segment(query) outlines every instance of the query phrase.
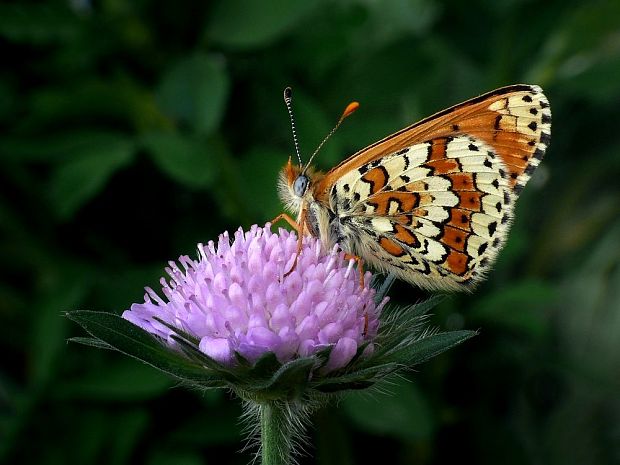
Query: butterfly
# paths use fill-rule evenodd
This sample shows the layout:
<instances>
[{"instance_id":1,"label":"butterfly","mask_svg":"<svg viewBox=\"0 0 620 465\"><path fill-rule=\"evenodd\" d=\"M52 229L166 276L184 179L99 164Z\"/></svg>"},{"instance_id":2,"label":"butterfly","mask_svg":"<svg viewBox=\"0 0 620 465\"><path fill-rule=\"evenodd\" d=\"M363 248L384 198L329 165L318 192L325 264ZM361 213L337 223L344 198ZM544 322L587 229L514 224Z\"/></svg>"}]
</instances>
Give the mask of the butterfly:
<instances>
[{"instance_id":1,"label":"butterfly","mask_svg":"<svg viewBox=\"0 0 620 465\"><path fill-rule=\"evenodd\" d=\"M518 84L500 88L448 108L407 127L357 152L326 173L315 170L310 163L325 141L359 105L355 102L349 105L336 126L318 147L307 164L294 165L290 159L281 172L278 184L279 194L287 209L296 215L296 221L282 214L300 233L317 237L329 248L338 243L343 250L381 271L392 273L398 278L424 289L449 291L469 290L483 280L506 241L514 213L515 202L543 157L550 141L551 114L548 100L539 86ZM296 150L299 154L291 103L291 90L287 88L284 95L291 120Z\"/></svg>"}]
</instances>

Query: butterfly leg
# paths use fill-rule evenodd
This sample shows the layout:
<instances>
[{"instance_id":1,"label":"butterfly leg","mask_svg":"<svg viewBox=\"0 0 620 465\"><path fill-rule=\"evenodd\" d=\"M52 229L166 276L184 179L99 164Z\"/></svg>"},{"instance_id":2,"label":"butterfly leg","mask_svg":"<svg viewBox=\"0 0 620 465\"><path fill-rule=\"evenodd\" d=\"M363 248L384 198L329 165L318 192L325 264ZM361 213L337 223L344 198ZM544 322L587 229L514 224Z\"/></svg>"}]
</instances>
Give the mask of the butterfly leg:
<instances>
[{"instance_id":1,"label":"butterfly leg","mask_svg":"<svg viewBox=\"0 0 620 465\"><path fill-rule=\"evenodd\" d=\"M355 260L358 266L358 270L360 275L360 287L364 288L364 263L363 259L359 256L347 253L346 252L344 258L347 260L351 260L351 259Z\"/></svg>"},{"instance_id":2,"label":"butterfly leg","mask_svg":"<svg viewBox=\"0 0 620 465\"><path fill-rule=\"evenodd\" d=\"M300 224L289 216L289 215L285 213L278 214L270 223L273 225L278 222L281 221L286 221L293 229L299 233L300 229Z\"/></svg>"},{"instance_id":3,"label":"butterfly leg","mask_svg":"<svg viewBox=\"0 0 620 465\"><path fill-rule=\"evenodd\" d=\"M285 277L292 273L296 267L298 259L301 253L303 240L304 228L304 223L303 219L302 221L298 223L296 222L297 227L298 241L297 246L297 250L293 264L290 270L284 274L284 278ZM306 214L306 209L305 205L301 208L300 218L304 219Z\"/></svg>"},{"instance_id":4,"label":"butterfly leg","mask_svg":"<svg viewBox=\"0 0 620 465\"><path fill-rule=\"evenodd\" d=\"M298 222L293 219L286 213L281 213L272 220L270 224L274 224L279 221L284 220L297 232L298 238L297 250L293 264L290 270L284 274L284 277L288 276L295 269L297 264L298 258L301 252L302 246L304 227L303 229L304 221ZM306 207L304 205L301 211L300 218L305 218L306 211Z\"/></svg>"}]
</instances>

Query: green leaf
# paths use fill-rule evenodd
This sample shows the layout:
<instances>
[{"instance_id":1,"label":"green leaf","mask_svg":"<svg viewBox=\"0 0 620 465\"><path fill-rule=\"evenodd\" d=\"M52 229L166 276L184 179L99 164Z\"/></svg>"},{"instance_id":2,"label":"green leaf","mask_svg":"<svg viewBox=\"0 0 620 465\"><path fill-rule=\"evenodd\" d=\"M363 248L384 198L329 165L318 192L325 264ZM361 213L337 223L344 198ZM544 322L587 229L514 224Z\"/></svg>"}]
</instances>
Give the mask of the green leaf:
<instances>
[{"instance_id":1,"label":"green leaf","mask_svg":"<svg viewBox=\"0 0 620 465\"><path fill-rule=\"evenodd\" d=\"M149 429L151 425L150 416L146 409L137 409L133 410L119 412L113 420L115 426L114 430L115 434L110 444L107 444L107 451L106 458L108 464L125 464L130 463L133 452L137 449L140 439Z\"/></svg>"},{"instance_id":2,"label":"green leaf","mask_svg":"<svg viewBox=\"0 0 620 465\"><path fill-rule=\"evenodd\" d=\"M160 372L144 364L136 364L133 360L121 359L112 364L100 366L81 374L79 378L68 381L60 386L60 395L76 398L107 400L142 400L157 397L169 389L171 385L171 379Z\"/></svg>"},{"instance_id":3,"label":"green leaf","mask_svg":"<svg viewBox=\"0 0 620 465\"><path fill-rule=\"evenodd\" d=\"M165 113L173 119L188 125L196 132L207 135L217 129L223 116L229 91L229 79L220 60L205 54L196 54L183 59L165 73L157 91L157 100Z\"/></svg>"},{"instance_id":4,"label":"green leaf","mask_svg":"<svg viewBox=\"0 0 620 465\"><path fill-rule=\"evenodd\" d=\"M0 36L14 42L38 44L46 44L51 42L66 41L77 37L79 30L78 16L66 8L53 5L39 5L1 4L0 9Z\"/></svg>"},{"instance_id":5,"label":"green leaf","mask_svg":"<svg viewBox=\"0 0 620 465\"><path fill-rule=\"evenodd\" d=\"M240 195L244 198L253 200L248 204L252 221L263 222L274 217L282 212L282 205L277 194L277 184L278 174L288 159L288 155L276 149L261 147L253 147L239 162L239 175L242 179L237 179L235 185L241 190ZM283 226L278 223L278 227Z\"/></svg>"},{"instance_id":6,"label":"green leaf","mask_svg":"<svg viewBox=\"0 0 620 465\"><path fill-rule=\"evenodd\" d=\"M412 383L407 380L402 379L390 383L386 382L370 396L359 393L352 393L345 398L342 403L345 411L358 427L369 433L394 436L404 441L427 438L431 435L436 426L433 415L427 400L419 389Z\"/></svg>"},{"instance_id":7,"label":"green leaf","mask_svg":"<svg viewBox=\"0 0 620 465\"><path fill-rule=\"evenodd\" d=\"M455 331L432 334L421 338L397 350L387 354L381 358L381 362L391 362L410 367L420 364L442 353L476 335L475 331L462 330L464 331ZM371 357L367 360L367 365L376 363L376 359Z\"/></svg>"},{"instance_id":8,"label":"green leaf","mask_svg":"<svg viewBox=\"0 0 620 465\"><path fill-rule=\"evenodd\" d=\"M271 378L274 374L282 365L277 359L275 353L271 352L267 352L260 357L254 364L251 369L251 373L253 378L265 380Z\"/></svg>"},{"instance_id":9,"label":"green leaf","mask_svg":"<svg viewBox=\"0 0 620 465\"><path fill-rule=\"evenodd\" d=\"M104 349L115 349L105 342L95 338L87 337L73 337L68 339L68 341L92 347Z\"/></svg>"},{"instance_id":10,"label":"green leaf","mask_svg":"<svg viewBox=\"0 0 620 465\"><path fill-rule=\"evenodd\" d=\"M316 3L302 0L274 0L268 3L260 0L228 0L218 2L213 9L207 29L207 34L210 39L230 48L247 49L262 47L280 38L297 26L300 22L316 9Z\"/></svg>"},{"instance_id":11,"label":"green leaf","mask_svg":"<svg viewBox=\"0 0 620 465\"><path fill-rule=\"evenodd\" d=\"M189 360L183 355L174 351L145 331L119 316L109 313L82 310L66 312L67 317L79 324L94 337L99 339L110 345L119 351L133 357L170 375L190 383L210 387L222 386L222 382L214 376L213 372Z\"/></svg>"},{"instance_id":12,"label":"green leaf","mask_svg":"<svg viewBox=\"0 0 620 465\"><path fill-rule=\"evenodd\" d=\"M62 165L55 170L50 181L50 199L53 207L58 217L64 219L69 218L82 206L101 191L112 174L130 162L134 153L134 143L129 140L120 138L105 144L87 147L74 159Z\"/></svg>"},{"instance_id":13,"label":"green leaf","mask_svg":"<svg viewBox=\"0 0 620 465\"><path fill-rule=\"evenodd\" d=\"M204 188L210 186L217 177L219 170L218 162L221 152L217 144L212 144L175 133L152 132L143 136L142 141L149 154L158 167L171 178L182 184L192 188Z\"/></svg>"},{"instance_id":14,"label":"green leaf","mask_svg":"<svg viewBox=\"0 0 620 465\"><path fill-rule=\"evenodd\" d=\"M285 397L290 398L294 398L303 392L308 384L310 373L317 363L314 357L298 358L285 364L273 374L270 380L263 384L259 384L252 387L254 389L262 392L266 398L271 398L275 399Z\"/></svg>"},{"instance_id":15,"label":"green leaf","mask_svg":"<svg viewBox=\"0 0 620 465\"><path fill-rule=\"evenodd\" d=\"M66 348L67 321L61 317L59 309L65 308L77 305L84 296L88 288L88 284L82 279L73 277L65 270L56 278L61 280L66 279L65 285L42 294L34 303L33 307L37 313L31 328L31 339L29 345L31 356L29 365L33 385L45 385L50 379L60 363L62 353ZM62 271L60 263L57 271Z\"/></svg>"},{"instance_id":16,"label":"green leaf","mask_svg":"<svg viewBox=\"0 0 620 465\"><path fill-rule=\"evenodd\" d=\"M332 374L328 377L319 378L311 382L312 387L322 392L333 392L345 390L352 390L363 389L373 384L384 375L393 372L400 367L395 363L386 363L384 364L379 362L368 366L367 368L360 368L348 373L337 375Z\"/></svg>"},{"instance_id":17,"label":"green leaf","mask_svg":"<svg viewBox=\"0 0 620 465\"><path fill-rule=\"evenodd\" d=\"M517 330L535 337L542 337L548 329L547 315L545 310L557 300L557 293L550 285L540 281L528 280L514 283L513 285L502 287L501 292L496 292L488 295L478 301L467 315L474 321L480 321L487 325L496 325L512 330Z\"/></svg>"},{"instance_id":18,"label":"green leaf","mask_svg":"<svg viewBox=\"0 0 620 465\"><path fill-rule=\"evenodd\" d=\"M77 160L99 147L113 147L120 143L130 143L125 134L119 132L99 130L82 130L75 129L65 132L59 132L31 139L19 137L0 137L0 155L4 160L26 163L38 162L43 163L69 163Z\"/></svg>"}]
</instances>

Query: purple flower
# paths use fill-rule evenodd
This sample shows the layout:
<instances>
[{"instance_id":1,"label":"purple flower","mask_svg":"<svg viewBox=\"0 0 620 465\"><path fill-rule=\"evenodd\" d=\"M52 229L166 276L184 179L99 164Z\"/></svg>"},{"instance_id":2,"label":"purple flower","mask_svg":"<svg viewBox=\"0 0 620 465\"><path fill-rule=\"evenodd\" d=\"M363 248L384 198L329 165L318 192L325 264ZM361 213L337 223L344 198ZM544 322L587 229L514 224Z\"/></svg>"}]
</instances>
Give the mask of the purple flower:
<instances>
[{"instance_id":1,"label":"purple flower","mask_svg":"<svg viewBox=\"0 0 620 465\"><path fill-rule=\"evenodd\" d=\"M323 251L322 244L315 238L305 238L295 270L284 276L292 267L297 251L297 235L281 229L273 234L268 225L265 229L254 225L248 232L238 229L231 244L227 231L220 236L217 243L199 244L197 261L183 255L166 270L171 280L161 279L163 299L150 288L146 288L145 303L133 304L122 317L164 340L173 347L176 343L172 338L173 332L157 318L196 337L201 351L222 364L233 366L236 362L235 352L253 363L266 353L273 352L281 363L300 357L309 356L326 347L333 346L325 371L329 371L344 367L350 362L362 344L369 342L364 354L370 354L379 324L378 316L386 300L377 305L374 301L375 292L370 286L371 274L367 271L362 288L353 260L345 261L343 252L335 248L329 252Z\"/></svg>"}]
</instances>

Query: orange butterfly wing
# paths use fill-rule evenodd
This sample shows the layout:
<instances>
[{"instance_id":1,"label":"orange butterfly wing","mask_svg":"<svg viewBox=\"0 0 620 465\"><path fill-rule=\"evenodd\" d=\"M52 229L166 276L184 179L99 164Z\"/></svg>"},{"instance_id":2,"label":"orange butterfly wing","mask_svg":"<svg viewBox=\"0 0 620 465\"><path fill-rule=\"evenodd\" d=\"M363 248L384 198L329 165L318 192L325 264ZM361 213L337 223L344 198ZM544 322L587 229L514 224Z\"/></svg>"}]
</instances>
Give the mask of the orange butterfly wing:
<instances>
[{"instance_id":1,"label":"orange butterfly wing","mask_svg":"<svg viewBox=\"0 0 620 465\"><path fill-rule=\"evenodd\" d=\"M326 198L326 194L334 183L347 172L369 162L424 141L463 134L471 135L485 142L494 149L506 165L510 184L519 193L544 155L550 136L551 115L548 102L539 86L519 84L497 89L439 112L397 132L363 149L349 157L327 173L314 187L315 198Z\"/></svg>"},{"instance_id":2,"label":"orange butterfly wing","mask_svg":"<svg viewBox=\"0 0 620 465\"><path fill-rule=\"evenodd\" d=\"M551 115L547 99L538 86L515 85L493 91L438 113L398 132L358 152L315 181L313 191L314 198L329 209L337 222L340 236L348 251L353 251L377 268L392 272L404 280L429 289L465 289L480 281L492 264L507 237L516 199L543 157L550 137Z\"/></svg>"}]
</instances>

